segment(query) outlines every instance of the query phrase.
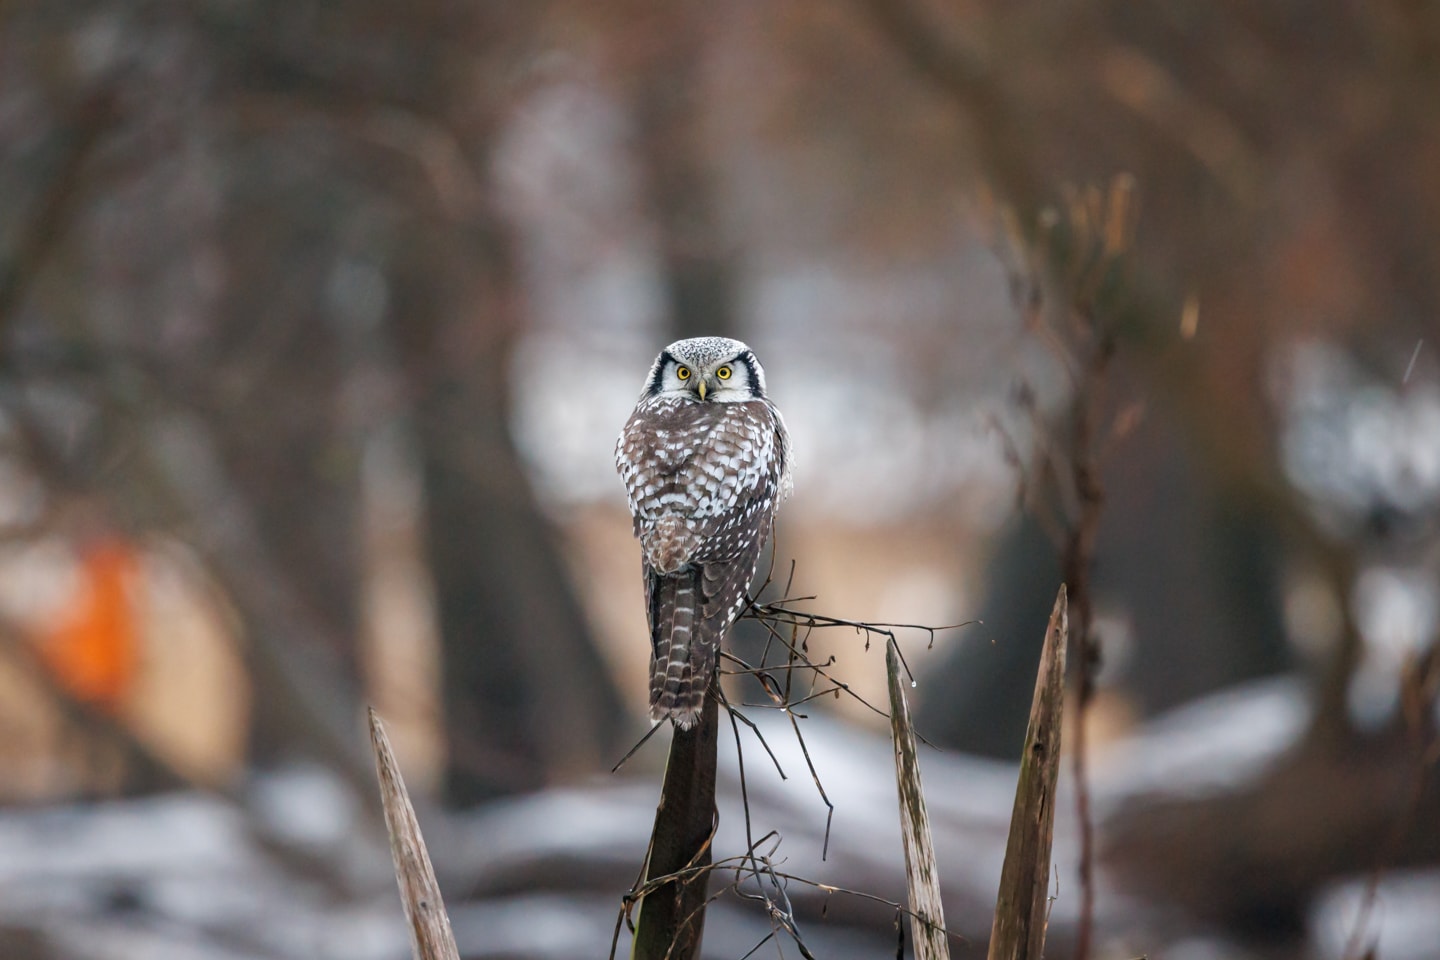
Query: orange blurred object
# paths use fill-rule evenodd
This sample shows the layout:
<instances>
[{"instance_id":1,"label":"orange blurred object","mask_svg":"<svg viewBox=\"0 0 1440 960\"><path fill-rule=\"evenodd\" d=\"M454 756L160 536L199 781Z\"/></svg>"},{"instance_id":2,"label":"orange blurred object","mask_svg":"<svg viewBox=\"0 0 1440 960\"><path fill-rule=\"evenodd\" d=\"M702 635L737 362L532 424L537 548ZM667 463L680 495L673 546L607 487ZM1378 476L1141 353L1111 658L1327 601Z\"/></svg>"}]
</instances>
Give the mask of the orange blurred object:
<instances>
[{"instance_id":1,"label":"orange blurred object","mask_svg":"<svg viewBox=\"0 0 1440 960\"><path fill-rule=\"evenodd\" d=\"M76 597L56 627L42 635L41 655L62 685L77 698L115 711L122 705L136 678L138 655L138 626L130 589L139 563L130 545L117 538L103 538L86 545L82 550L80 584Z\"/></svg>"}]
</instances>

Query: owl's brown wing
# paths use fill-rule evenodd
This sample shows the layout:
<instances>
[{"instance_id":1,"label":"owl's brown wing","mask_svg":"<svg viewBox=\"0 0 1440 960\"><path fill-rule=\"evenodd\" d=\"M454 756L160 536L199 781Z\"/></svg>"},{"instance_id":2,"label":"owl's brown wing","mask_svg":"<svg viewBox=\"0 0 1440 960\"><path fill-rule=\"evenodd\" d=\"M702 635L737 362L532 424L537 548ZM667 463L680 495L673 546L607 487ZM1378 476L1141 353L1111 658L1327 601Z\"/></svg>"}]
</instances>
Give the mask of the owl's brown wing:
<instances>
[{"instance_id":1,"label":"owl's brown wing","mask_svg":"<svg viewBox=\"0 0 1440 960\"><path fill-rule=\"evenodd\" d=\"M696 561L701 570L701 617L722 633L739 614L745 604L746 591L756 572L762 551L771 531L774 516L766 499L756 498L746 503L733 519L730 532L722 538L716 538L726 545L726 550L713 552L702 550Z\"/></svg>"}]
</instances>

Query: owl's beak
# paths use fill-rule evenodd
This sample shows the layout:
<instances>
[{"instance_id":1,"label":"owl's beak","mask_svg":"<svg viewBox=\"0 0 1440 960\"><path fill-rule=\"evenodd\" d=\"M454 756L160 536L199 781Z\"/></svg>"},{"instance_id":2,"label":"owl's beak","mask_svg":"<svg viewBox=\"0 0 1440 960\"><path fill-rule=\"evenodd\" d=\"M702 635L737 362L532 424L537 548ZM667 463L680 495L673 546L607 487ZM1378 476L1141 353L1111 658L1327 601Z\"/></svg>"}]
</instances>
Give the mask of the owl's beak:
<instances>
[{"instance_id":1,"label":"owl's beak","mask_svg":"<svg viewBox=\"0 0 1440 960\"><path fill-rule=\"evenodd\" d=\"M699 379L697 385L697 390L701 401L705 401L707 390L707 385L705 379Z\"/></svg>"}]
</instances>

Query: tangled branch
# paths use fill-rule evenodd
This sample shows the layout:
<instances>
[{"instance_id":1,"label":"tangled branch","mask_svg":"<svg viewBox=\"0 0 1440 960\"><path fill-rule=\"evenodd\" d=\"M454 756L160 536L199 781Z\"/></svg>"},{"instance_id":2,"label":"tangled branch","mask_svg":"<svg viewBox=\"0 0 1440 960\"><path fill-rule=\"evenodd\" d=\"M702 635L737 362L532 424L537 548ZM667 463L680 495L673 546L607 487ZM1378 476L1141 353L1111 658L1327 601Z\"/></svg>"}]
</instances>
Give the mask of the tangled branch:
<instances>
[{"instance_id":1,"label":"tangled branch","mask_svg":"<svg viewBox=\"0 0 1440 960\"><path fill-rule=\"evenodd\" d=\"M699 902L680 923L681 929L695 923L709 904L728 894L761 905L770 923L771 931L746 954L747 958L775 937L788 937L803 957L814 959L798 927L787 889L793 882L824 891L828 895L838 893L886 905L896 910L896 926L903 940L903 918L914 915L904 905L872 894L818 882L780 869L785 861L777 856L782 837L773 829L757 839L754 834L741 725L749 729L782 779L789 777L758 725L743 711L753 709L782 710L791 727L820 800L827 809L821 860L827 859L835 808L816 768L800 722L808 717L799 708L819 698L846 696L888 721L889 713L864 697L832 671L838 660L832 655L818 662L809 655L809 640L816 629L847 629L863 637L865 650L882 638L898 652L897 633L905 630L926 634L929 648L938 634L967 624L935 627L917 624L865 622L808 611L796 606L815 597L786 597L768 602L759 601L772 582L768 575L756 598L750 601L740 618L758 621L766 631L766 641L757 663L752 663L733 653L722 653L720 675L753 677L766 695L763 700L732 702L717 685L713 689L730 722L736 748L746 843L744 853L712 862L703 862L714 840L713 829L698 856L680 870L646 879L644 870L622 900L612 937L611 958L615 956L622 927L636 933L635 908L645 897L667 886L677 888L720 873L730 874L729 881ZM619 769L662 725L655 724L615 768ZM914 686L914 675L907 663L903 669ZM793 564L785 593L793 580ZM674 943L666 956L674 954Z\"/></svg>"}]
</instances>

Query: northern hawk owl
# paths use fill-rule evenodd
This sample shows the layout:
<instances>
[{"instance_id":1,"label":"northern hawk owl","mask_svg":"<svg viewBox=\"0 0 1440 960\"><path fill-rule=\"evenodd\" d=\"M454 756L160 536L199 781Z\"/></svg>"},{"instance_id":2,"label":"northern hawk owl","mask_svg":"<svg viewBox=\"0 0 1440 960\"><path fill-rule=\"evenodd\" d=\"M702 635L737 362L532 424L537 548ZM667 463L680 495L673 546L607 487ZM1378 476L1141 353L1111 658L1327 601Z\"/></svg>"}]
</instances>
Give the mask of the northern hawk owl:
<instances>
[{"instance_id":1,"label":"northern hawk owl","mask_svg":"<svg viewBox=\"0 0 1440 960\"><path fill-rule=\"evenodd\" d=\"M657 723L668 716L683 730L696 722L714 672L719 644L742 608L778 506L791 490L790 440L781 415L767 397L764 369L746 344L728 338L706 337L677 341L661 351L648 374L642 394L616 445L616 463L626 489L636 537L640 540L651 643L650 717Z\"/></svg>"}]
</instances>

